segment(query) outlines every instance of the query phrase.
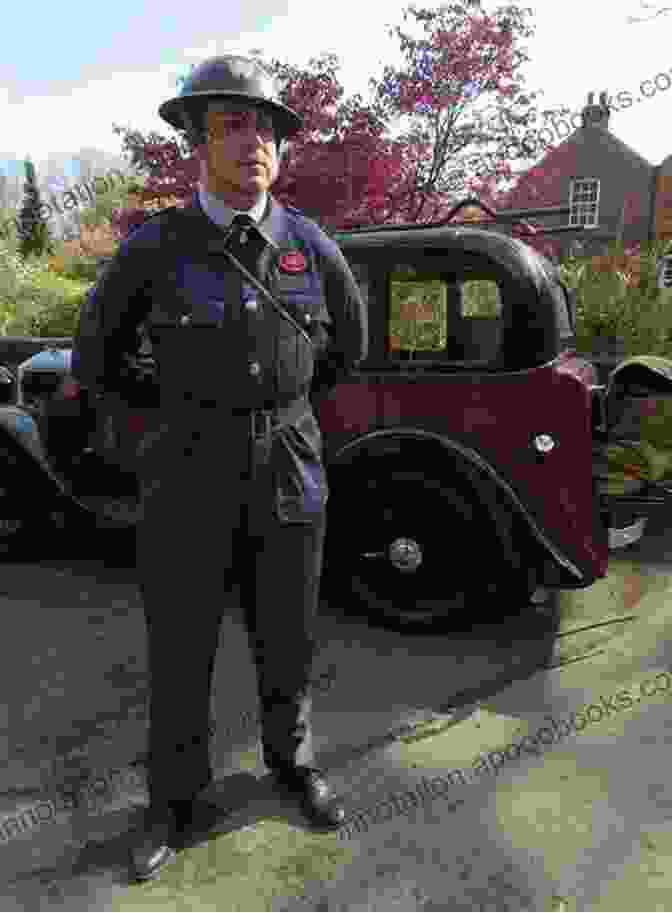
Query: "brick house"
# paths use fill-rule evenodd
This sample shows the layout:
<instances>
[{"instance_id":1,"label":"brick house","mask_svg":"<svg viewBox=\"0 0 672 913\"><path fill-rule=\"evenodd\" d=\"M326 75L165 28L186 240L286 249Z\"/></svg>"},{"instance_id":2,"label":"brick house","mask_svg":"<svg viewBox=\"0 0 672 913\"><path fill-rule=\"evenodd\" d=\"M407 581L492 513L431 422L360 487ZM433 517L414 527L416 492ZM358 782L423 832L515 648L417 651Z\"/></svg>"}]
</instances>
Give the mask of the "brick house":
<instances>
[{"instance_id":1,"label":"brick house","mask_svg":"<svg viewBox=\"0 0 672 913\"><path fill-rule=\"evenodd\" d=\"M606 103L606 93L602 92L596 105L592 91L581 114L582 125L549 151L539 164L523 174L507 198L507 208L570 205L571 216L544 217L543 226L577 225L583 229L575 235L570 231L554 237L558 253L567 253L571 249L587 255L603 255L609 242L620 239L627 245L656 238L672 238L672 154L659 165L653 165L609 130L610 112Z\"/></svg>"}]
</instances>

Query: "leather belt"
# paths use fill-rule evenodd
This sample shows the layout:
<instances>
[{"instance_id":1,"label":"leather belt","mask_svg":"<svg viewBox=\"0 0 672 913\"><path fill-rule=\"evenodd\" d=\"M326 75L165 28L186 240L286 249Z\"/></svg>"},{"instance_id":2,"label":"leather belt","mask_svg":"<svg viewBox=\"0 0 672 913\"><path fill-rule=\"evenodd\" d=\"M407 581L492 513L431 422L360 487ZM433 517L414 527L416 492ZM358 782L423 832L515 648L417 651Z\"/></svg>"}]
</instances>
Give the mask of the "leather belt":
<instances>
[{"instance_id":1,"label":"leather belt","mask_svg":"<svg viewBox=\"0 0 672 913\"><path fill-rule=\"evenodd\" d=\"M294 424L300 420L310 408L307 396L303 395L286 405L270 409L253 410L250 415L250 441L251 447L250 474L253 481L258 479L268 468L270 461L273 435L277 430Z\"/></svg>"},{"instance_id":2,"label":"leather belt","mask_svg":"<svg viewBox=\"0 0 672 913\"><path fill-rule=\"evenodd\" d=\"M249 431L248 443L249 451L249 459L247 477L250 483L255 483L255 489L264 484L264 479L270 486L270 460L274 433L283 428L295 424L301 420L311 408L308 396L306 392L284 403L272 402L257 408L225 408L221 400L213 399L201 399L185 393L183 399L193 405L220 409L223 415L229 415L246 419Z\"/></svg>"},{"instance_id":3,"label":"leather belt","mask_svg":"<svg viewBox=\"0 0 672 913\"><path fill-rule=\"evenodd\" d=\"M250 416L250 426L255 435L257 431L263 433L268 429L276 429L293 423L301 418L310 407L307 393L303 393L287 402L267 402L258 407L232 408L225 408L221 400L196 398L189 394L184 395L184 400L198 407L220 409L223 413L238 417Z\"/></svg>"},{"instance_id":4,"label":"leather belt","mask_svg":"<svg viewBox=\"0 0 672 913\"><path fill-rule=\"evenodd\" d=\"M250 413L250 435L253 440L270 437L274 427L278 428L278 423L273 421L277 414L272 410L255 410Z\"/></svg>"}]
</instances>

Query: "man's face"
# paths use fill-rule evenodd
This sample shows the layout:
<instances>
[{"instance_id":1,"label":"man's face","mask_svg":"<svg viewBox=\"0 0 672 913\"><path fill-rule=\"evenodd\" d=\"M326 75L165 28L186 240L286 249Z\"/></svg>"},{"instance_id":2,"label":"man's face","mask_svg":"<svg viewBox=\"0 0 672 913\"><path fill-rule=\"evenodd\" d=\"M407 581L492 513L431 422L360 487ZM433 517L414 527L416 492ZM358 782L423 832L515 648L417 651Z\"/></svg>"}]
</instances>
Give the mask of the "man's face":
<instances>
[{"instance_id":1,"label":"man's face","mask_svg":"<svg viewBox=\"0 0 672 913\"><path fill-rule=\"evenodd\" d=\"M260 193L268 190L277 178L278 162L272 119L268 112L259 107L232 102L219 104L208 109L205 122L206 132L206 145L197 147L196 153L207 178L207 190L224 198L230 197L234 207L236 202L250 202L250 207Z\"/></svg>"}]
</instances>

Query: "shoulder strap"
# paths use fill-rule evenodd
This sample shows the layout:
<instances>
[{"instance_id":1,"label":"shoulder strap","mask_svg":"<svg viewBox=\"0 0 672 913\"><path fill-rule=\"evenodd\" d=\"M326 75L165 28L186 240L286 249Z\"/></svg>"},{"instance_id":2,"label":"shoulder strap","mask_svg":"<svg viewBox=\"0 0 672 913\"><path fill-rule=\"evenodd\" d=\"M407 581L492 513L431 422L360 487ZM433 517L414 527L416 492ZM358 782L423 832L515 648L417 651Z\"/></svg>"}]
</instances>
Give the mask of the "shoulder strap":
<instances>
[{"instance_id":1,"label":"shoulder strap","mask_svg":"<svg viewBox=\"0 0 672 913\"><path fill-rule=\"evenodd\" d=\"M225 255L234 268L244 277L245 281L252 285L273 308L287 321L312 345L312 339L301 322L301 314L297 311L289 312L287 305L281 303L262 282L250 273L247 269L231 252L228 248L228 242L231 235L236 229L233 225L225 232L214 238L205 231L206 225L202 223L200 211L195 207L186 207L174 215L191 217L195 225L201 225L204 230L204 236L201 236L205 242L206 249L211 253ZM198 239L200 232L196 232L190 242L196 248L203 242ZM285 239L277 239L282 243Z\"/></svg>"},{"instance_id":2,"label":"shoulder strap","mask_svg":"<svg viewBox=\"0 0 672 913\"><path fill-rule=\"evenodd\" d=\"M312 345L312 339L305 329L294 316L289 313L284 305L255 277L245 267L228 249L227 244L230 234L235 228L231 228L224 239L209 242L207 246L209 251L213 253L224 254L234 267L262 296L284 319Z\"/></svg>"}]
</instances>

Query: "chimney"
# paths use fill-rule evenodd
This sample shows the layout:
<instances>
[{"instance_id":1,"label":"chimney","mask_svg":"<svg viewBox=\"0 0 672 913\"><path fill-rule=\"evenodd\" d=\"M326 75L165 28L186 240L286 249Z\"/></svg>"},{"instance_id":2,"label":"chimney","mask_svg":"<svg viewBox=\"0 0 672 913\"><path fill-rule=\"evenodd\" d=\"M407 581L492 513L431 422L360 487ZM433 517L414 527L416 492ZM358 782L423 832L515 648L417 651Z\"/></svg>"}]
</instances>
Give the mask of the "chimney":
<instances>
[{"instance_id":1,"label":"chimney","mask_svg":"<svg viewBox=\"0 0 672 913\"><path fill-rule=\"evenodd\" d=\"M594 104L594 92L588 92L588 103L581 113L582 121L582 127L599 127L603 129L607 129L609 120L610 112L607 102L607 91L602 91L599 96L599 104Z\"/></svg>"}]
</instances>

